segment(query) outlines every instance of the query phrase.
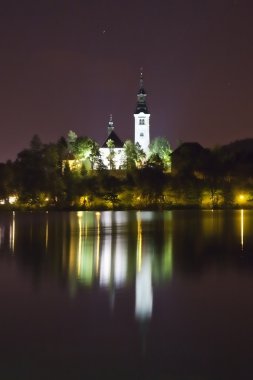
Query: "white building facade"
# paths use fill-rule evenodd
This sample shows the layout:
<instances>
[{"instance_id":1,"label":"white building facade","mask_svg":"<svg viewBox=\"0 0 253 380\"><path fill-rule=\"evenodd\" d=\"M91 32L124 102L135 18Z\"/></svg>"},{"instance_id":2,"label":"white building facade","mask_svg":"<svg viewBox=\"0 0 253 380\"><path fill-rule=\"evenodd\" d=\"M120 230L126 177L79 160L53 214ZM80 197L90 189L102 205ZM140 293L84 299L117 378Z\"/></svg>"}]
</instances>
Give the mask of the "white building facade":
<instances>
[{"instance_id":1,"label":"white building facade","mask_svg":"<svg viewBox=\"0 0 253 380\"><path fill-rule=\"evenodd\" d=\"M149 152L150 138L150 113L149 113L146 101L147 94L146 93L143 86L143 76L141 72L140 81L140 85L139 90L137 94L137 102L134 115L135 124L134 125L134 144L138 143L146 155L147 157ZM102 145L100 149L100 156L102 161L104 165L107 169L119 169L123 168L125 159L124 150L124 144L114 131L114 125L111 114L110 117L107 129L108 131L108 135L105 141Z\"/></svg>"}]
</instances>

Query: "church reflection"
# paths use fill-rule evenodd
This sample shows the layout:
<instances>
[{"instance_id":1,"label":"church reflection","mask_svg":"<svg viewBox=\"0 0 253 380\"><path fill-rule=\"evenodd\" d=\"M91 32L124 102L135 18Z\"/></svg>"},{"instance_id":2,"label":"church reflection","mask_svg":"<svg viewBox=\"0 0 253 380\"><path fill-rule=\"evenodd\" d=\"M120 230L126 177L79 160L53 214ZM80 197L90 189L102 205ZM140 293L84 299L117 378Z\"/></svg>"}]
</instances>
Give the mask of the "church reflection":
<instances>
[{"instance_id":1,"label":"church reflection","mask_svg":"<svg viewBox=\"0 0 253 380\"><path fill-rule=\"evenodd\" d=\"M135 315L137 319L141 321L151 318L152 314L153 304L152 273L152 252L153 248L152 245L143 245L143 241L142 220L141 212L137 212L137 232L136 269L135 296Z\"/></svg>"},{"instance_id":2,"label":"church reflection","mask_svg":"<svg viewBox=\"0 0 253 380\"><path fill-rule=\"evenodd\" d=\"M31 265L35 260L39 270L43 262L54 268L53 272L63 276L71 282L71 288L75 282L75 288L81 285L120 289L131 283L136 282L136 300L139 299L139 294L143 282L147 283L145 289L151 294L145 298L152 304L152 282L170 278L172 274L172 231L171 212L165 212L159 215L158 222L154 221L155 212L140 211L124 212L114 212L110 211L96 212L81 211L61 214L47 212L43 213L10 213L0 220L0 251L17 255L19 260L31 261ZM139 302L136 301L136 308L139 310Z\"/></svg>"},{"instance_id":3,"label":"church reflection","mask_svg":"<svg viewBox=\"0 0 253 380\"><path fill-rule=\"evenodd\" d=\"M146 283L145 289L152 293L152 268L155 267L155 278L165 277L169 278L172 274L172 231L165 225L168 221L164 218L161 223L162 227L158 229L155 233L148 230L151 226L153 214L146 212L132 212L130 224L128 218L128 214L124 212L115 212L107 211L105 212L80 212L70 217L70 227L69 258L65 268L69 277L83 284L90 285L95 282L101 287L117 289L136 279L136 294L141 289L142 283ZM152 295L145 298L150 301L152 305ZM156 239L162 244L157 246ZM139 311L139 301L136 306ZM140 299L137 295L135 299Z\"/></svg>"},{"instance_id":4,"label":"church reflection","mask_svg":"<svg viewBox=\"0 0 253 380\"><path fill-rule=\"evenodd\" d=\"M188 223L186 212L182 211L177 214L172 211L156 212L146 211L115 212L111 211L93 212L84 211L60 213L8 213L0 215L0 253L8 253L17 256L18 261L23 261L32 268L36 266L36 276L42 271L50 268L51 273L63 279L65 283L70 285L72 291L80 286L92 286L116 290L125 288L128 284L134 284L136 288L136 315L140 315L138 298L142 282L146 284L145 289L148 294L140 299L147 299L152 306L152 287L164 281L169 281L175 271L182 273L189 271L204 269L206 253L215 260L217 254L224 251L223 260L231 260L231 253L235 257L238 248L245 253L251 246L251 212L247 210L237 210L229 212L215 211L204 211L197 215ZM222 248L225 241L231 246L226 252ZM151 307L146 305L147 313ZM187 265L190 260L191 266ZM189 246L190 250L186 251Z\"/></svg>"},{"instance_id":5,"label":"church reflection","mask_svg":"<svg viewBox=\"0 0 253 380\"><path fill-rule=\"evenodd\" d=\"M238 254L250 252L253 242L251 237L252 211L246 210L239 210L224 212L218 210L214 212L208 211L196 212L152 211L112 211L90 212L86 211L59 213L50 212L32 213L8 213L0 215L0 258L5 255L14 256L17 263L39 283L45 275L57 278L73 297L80 288L89 288L93 290L102 290L107 296L113 312L120 294L130 288L134 290L134 317L142 323L151 319L153 311L155 289L162 284L168 284L174 275L179 276L196 275L207 268L210 261L221 266L225 261L237 265Z\"/></svg>"},{"instance_id":6,"label":"church reflection","mask_svg":"<svg viewBox=\"0 0 253 380\"><path fill-rule=\"evenodd\" d=\"M172 248L172 212L165 212L160 215L155 230L153 230L154 217L155 213L151 212L113 212L108 211L104 212L79 212L71 216L70 225L69 259L66 268L73 287L73 281L88 286L97 286L107 289L111 306L113 307L117 290L135 282L135 318L141 322L151 318L153 307L153 283L170 279L173 271Z\"/></svg>"}]
</instances>

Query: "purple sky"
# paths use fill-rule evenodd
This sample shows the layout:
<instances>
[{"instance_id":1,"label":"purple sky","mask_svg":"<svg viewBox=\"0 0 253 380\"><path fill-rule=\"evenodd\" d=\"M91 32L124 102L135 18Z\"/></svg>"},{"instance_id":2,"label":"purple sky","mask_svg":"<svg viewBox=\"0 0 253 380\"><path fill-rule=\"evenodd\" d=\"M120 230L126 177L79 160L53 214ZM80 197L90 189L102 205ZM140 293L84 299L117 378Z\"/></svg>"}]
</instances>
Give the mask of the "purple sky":
<instances>
[{"instance_id":1,"label":"purple sky","mask_svg":"<svg viewBox=\"0 0 253 380\"><path fill-rule=\"evenodd\" d=\"M59 137L67 134L70 129L80 135L92 137L101 144L106 137L109 114L113 114L117 134L123 139L134 137L134 120L133 115L138 87L140 67L144 67L144 82L151 114L151 137L165 136L174 148L182 141L197 141L204 146L228 143L234 140L253 136L253 0L158 0L154 1L108 0L8 0L0 8L0 122L1 129L0 152L0 161L15 157L18 152L26 147L34 134L39 134L43 142L56 142Z\"/></svg>"}]
</instances>

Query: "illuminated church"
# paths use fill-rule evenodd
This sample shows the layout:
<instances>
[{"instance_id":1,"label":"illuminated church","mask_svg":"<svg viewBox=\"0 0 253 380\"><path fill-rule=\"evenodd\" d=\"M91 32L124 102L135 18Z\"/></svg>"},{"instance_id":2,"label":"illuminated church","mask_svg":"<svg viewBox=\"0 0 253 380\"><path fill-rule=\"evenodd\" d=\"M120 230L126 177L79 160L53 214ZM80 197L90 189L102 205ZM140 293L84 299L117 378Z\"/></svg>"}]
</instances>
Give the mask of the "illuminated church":
<instances>
[{"instance_id":1,"label":"illuminated church","mask_svg":"<svg viewBox=\"0 0 253 380\"><path fill-rule=\"evenodd\" d=\"M143 75L141 72L139 90L137 94L137 102L134 115L135 124L134 141L135 145L137 142L146 155L147 155L149 151L150 137L150 115L147 104L146 99L147 95L143 83ZM122 166L124 161L124 144L120 138L116 134L112 117L110 114L110 117L107 129L108 129L108 135L106 139L102 145L100 149L100 153L103 164L109 169L111 169L110 160L110 155L113 148L113 154L114 168L119 170Z\"/></svg>"}]
</instances>

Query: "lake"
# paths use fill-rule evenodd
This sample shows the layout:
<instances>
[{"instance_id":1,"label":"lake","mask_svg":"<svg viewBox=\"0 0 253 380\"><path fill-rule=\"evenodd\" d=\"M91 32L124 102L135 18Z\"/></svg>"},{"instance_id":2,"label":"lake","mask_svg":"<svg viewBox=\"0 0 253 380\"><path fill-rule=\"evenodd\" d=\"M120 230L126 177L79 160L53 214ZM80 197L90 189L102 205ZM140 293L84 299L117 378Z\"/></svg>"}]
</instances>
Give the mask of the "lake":
<instances>
[{"instance_id":1,"label":"lake","mask_svg":"<svg viewBox=\"0 0 253 380\"><path fill-rule=\"evenodd\" d=\"M43 212L39 213L1 212L0 220L0 378L5 380L42 379L148 379L193 380L253 379L253 210L207 211L165 211Z\"/></svg>"}]
</instances>

